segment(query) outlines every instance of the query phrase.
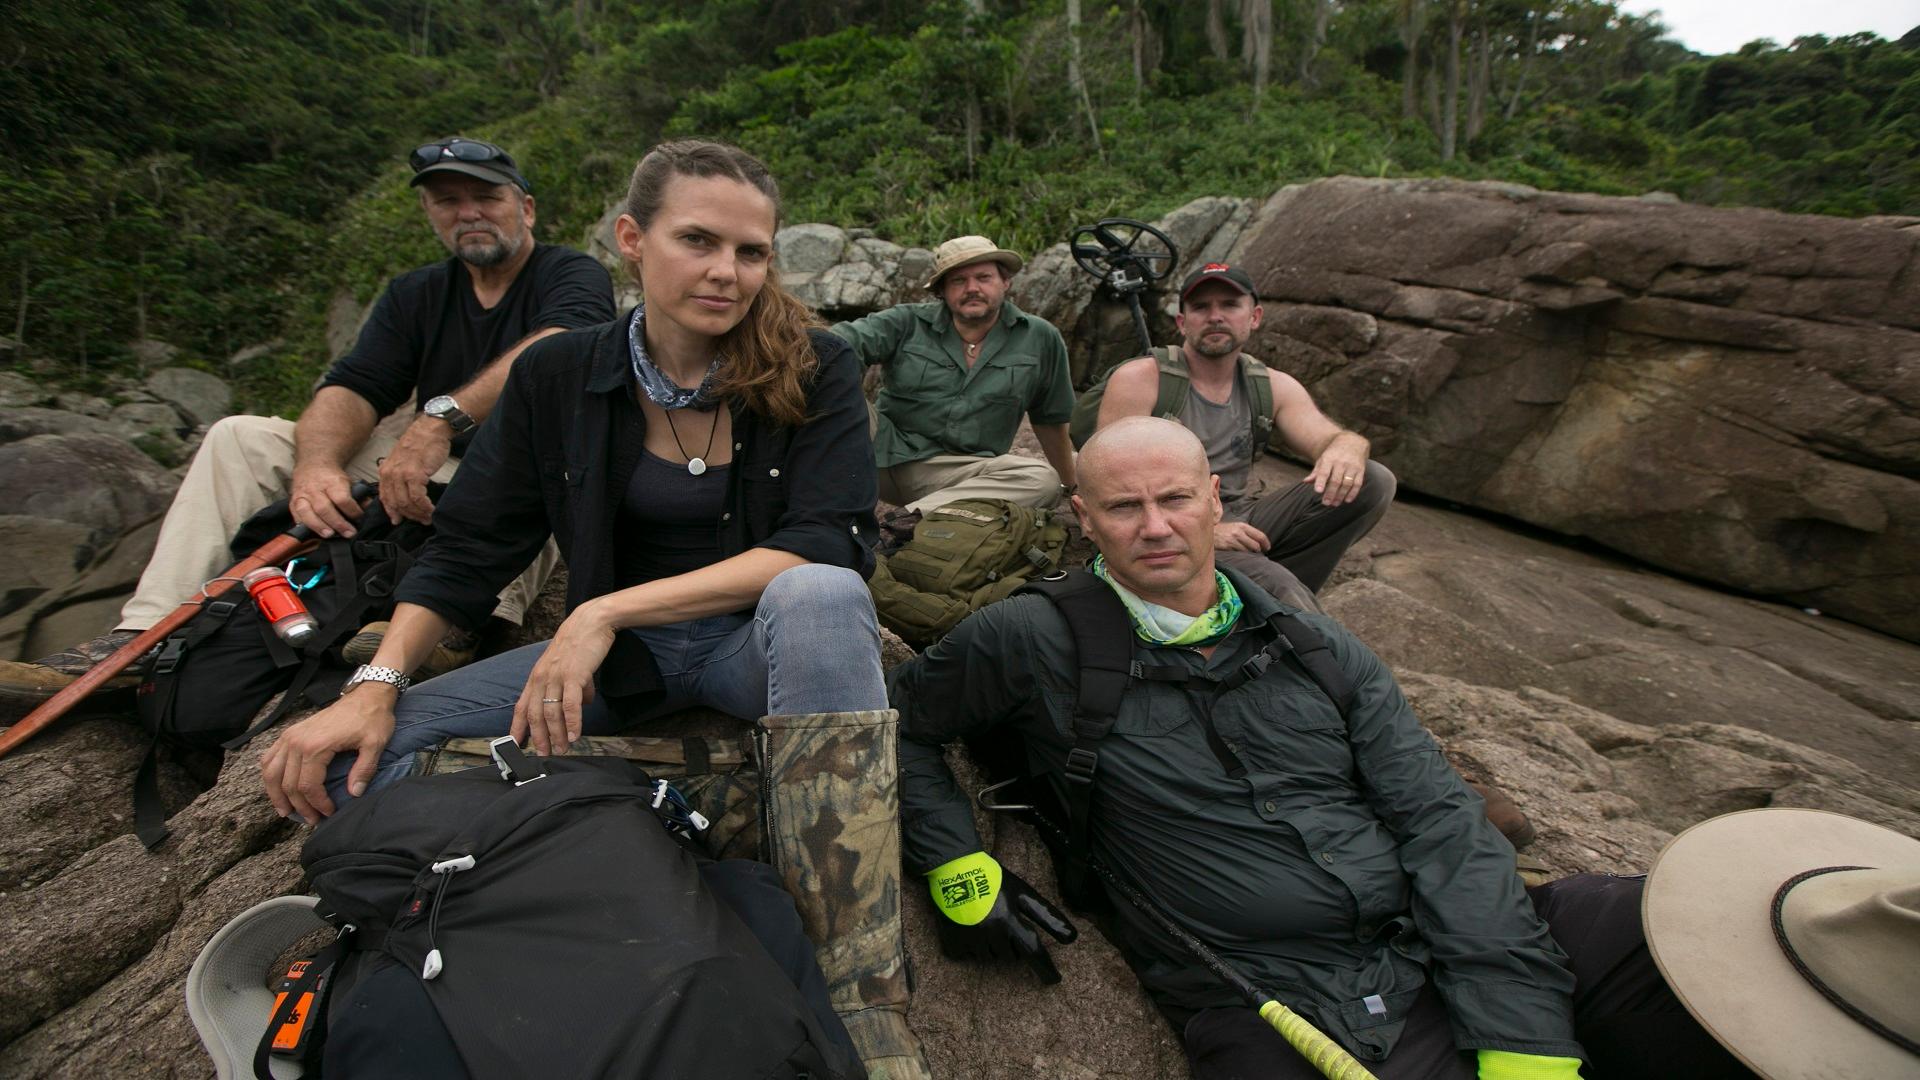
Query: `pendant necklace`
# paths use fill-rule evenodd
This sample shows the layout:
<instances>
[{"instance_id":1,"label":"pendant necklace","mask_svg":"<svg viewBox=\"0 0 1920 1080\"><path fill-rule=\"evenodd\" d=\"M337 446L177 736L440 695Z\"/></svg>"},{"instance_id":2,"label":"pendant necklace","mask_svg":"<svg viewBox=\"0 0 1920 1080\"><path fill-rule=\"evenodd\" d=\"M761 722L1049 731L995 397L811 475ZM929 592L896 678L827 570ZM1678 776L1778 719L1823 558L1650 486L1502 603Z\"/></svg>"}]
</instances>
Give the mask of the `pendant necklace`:
<instances>
[{"instance_id":1,"label":"pendant necklace","mask_svg":"<svg viewBox=\"0 0 1920 1080\"><path fill-rule=\"evenodd\" d=\"M686 469L692 476L699 476L708 471L708 465L704 459L706 455L711 453L718 424L718 415L716 411L706 447L701 456L690 456L679 440L673 418L674 409L663 409L667 419L677 448L687 460Z\"/></svg>"}]
</instances>

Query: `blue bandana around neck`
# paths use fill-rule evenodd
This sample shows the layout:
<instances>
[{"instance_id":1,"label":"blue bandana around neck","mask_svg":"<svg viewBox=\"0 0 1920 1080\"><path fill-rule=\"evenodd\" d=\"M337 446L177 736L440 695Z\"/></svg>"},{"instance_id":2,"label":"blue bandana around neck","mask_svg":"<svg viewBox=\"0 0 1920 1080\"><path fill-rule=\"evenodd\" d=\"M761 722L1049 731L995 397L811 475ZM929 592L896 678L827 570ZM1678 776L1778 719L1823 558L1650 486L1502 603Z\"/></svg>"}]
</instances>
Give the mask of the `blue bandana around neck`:
<instances>
[{"instance_id":1,"label":"blue bandana around neck","mask_svg":"<svg viewBox=\"0 0 1920 1080\"><path fill-rule=\"evenodd\" d=\"M644 344L644 302L634 309L629 328L629 340L632 370L642 391L651 402L665 410L690 408L704 412L714 408L719 400L712 390L721 360L717 357L710 366L698 387L690 390L681 388L658 369L647 354Z\"/></svg>"},{"instance_id":2,"label":"blue bandana around neck","mask_svg":"<svg viewBox=\"0 0 1920 1080\"><path fill-rule=\"evenodd\" d=\"M1226 638L1240 618L1244 605L1235 588L1224 574L1216 569L1217 602L1198 616L1189 616L1167 607L1146 601L1110 576L1103 556L1098 556L1091 565L1090 571L1107 583L1121 599L1129 614L1136 635L1148 644L1202 647L1214 644Z\"/></svg>"}]
</instances>

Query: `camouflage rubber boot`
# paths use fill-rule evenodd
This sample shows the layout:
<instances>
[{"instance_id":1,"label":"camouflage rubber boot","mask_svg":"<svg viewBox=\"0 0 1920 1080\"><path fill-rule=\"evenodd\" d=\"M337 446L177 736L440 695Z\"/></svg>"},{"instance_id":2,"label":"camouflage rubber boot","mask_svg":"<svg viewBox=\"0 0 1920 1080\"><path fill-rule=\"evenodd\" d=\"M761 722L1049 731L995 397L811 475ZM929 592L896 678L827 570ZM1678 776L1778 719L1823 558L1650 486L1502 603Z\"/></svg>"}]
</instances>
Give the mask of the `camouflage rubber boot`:
<instances>
[{"instance_id":1,"label":"camouflage rubber boot","mask_svg":"<svg viewBox=\"0 0 1920 1080\"><path fill-rule=\"evenodd\" d=\"M795 898L808 938L814 942L831 998L874 1080L930 1080L931 1073L919 1040L907 1023L908 988L902 927L896 755L897 712L880 710L763 717L755 729L756 752L761 764L763 834L768 862L781 873L787 891Z\"/></svg>"}]
</instances>

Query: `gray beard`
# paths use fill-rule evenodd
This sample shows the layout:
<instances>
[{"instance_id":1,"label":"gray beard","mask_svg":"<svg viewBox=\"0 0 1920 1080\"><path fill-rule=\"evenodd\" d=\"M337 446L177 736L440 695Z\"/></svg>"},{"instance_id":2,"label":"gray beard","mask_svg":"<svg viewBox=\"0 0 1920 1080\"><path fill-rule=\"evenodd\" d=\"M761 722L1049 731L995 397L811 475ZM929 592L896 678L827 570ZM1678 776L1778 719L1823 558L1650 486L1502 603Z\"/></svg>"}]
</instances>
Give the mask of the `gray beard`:
<instances>
[{"instance_id":1,"label":"gray beard","mask_svg":"<svg viewBox=\"0 0 1920 1080\"><path fill-rule=\"evenodd\" d=\"M471 267L488 268L500 265L514 258L521 251L522 243L519 238L508 238L496 235L492 243L478 246L462 244L457 240L447 244L451 254Z\"/></svg>"}]
</instances>

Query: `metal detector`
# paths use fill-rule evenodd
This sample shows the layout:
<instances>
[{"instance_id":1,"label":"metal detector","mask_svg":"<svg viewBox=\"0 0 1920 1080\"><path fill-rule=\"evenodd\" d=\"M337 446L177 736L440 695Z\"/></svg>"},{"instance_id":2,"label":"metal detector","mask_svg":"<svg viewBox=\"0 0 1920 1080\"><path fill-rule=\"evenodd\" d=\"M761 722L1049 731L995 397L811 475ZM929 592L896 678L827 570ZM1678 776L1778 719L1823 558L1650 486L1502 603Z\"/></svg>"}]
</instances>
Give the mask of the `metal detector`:
<instances>
[{"instance_id":1,"label":"metal detector","mask_svg":"<svg viewBox=\"0 0 1920 1080\"><path fill-rule=\"evenodd\" d=\"M1069 250L1077 266L1100 280L1112 293L1129 304L1141 347L1136 355L1149 355L1153 345L1140 295L1170 274L1179 261L1178 248L1166 233L1145 222L1126 218L1103 218L1092 225L1076 228L1069 238Z\"/></svg>"}]
</instances>

